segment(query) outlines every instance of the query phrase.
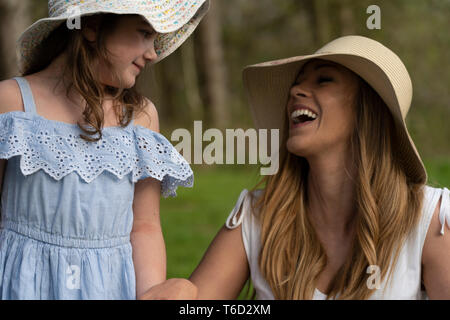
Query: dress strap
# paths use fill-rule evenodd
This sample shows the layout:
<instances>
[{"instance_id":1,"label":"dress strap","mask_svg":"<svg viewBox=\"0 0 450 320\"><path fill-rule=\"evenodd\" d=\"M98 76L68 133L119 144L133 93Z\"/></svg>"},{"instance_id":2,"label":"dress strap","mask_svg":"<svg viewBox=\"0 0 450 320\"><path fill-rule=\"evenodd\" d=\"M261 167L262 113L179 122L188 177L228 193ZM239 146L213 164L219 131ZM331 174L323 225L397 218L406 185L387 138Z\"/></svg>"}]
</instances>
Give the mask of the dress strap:
<instances>
[{"instance_id":1,"label":"dress strap","mask_svg":"<svg viewBox=\"0 0 450 320\"><path fill-rule=\"evenodd\" d=\"M232 229L236 228L242 223L245 213L246 206L244 203L244 206L238 219L237 220L237 215L242 206L243 203L247 197L248 191L247 189L244 189L241 193L235 205L235 206L229 215L227 219L225 224L228 229Z\"/></svg>"},{"instance_id":2,"label":"dress strap","mask_svg":"<svg viewBox=\"0 0 450 320\"><path fill-rule=\"evenodd\" d=\"M440 231L441 235L444 235L445 224L447 223L447 224L450 229L450 192L445 186L442 190L442 197L440 210L439 215L439 219L442 226Z\"/></svg>"},{"instance_id":3,"label":"dress strap","mask_svg":"<svg viewBox=\"0 0 450 320\"><path fill-rule=\"evenodd\" d=\"M15 77L14 80L16 80L19 86L21 93L24 106L25 112L27 112L36 114L36 108L34 100L31 89L28 82L25 78L21 77Z\"/></svg>"}]
</instances>

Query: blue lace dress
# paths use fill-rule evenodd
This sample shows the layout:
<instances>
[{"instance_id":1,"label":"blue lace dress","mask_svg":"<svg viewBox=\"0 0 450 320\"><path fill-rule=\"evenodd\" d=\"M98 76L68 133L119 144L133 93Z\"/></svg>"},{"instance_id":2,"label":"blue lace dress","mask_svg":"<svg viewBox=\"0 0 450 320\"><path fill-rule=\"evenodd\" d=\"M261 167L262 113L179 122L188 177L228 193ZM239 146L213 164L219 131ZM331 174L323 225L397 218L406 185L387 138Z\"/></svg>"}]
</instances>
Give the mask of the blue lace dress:
<instances>
[{"instance_id":1,"label":"blue lace dress","mask_svg":"<svg viewBox=\"0 0 450 320\"><path fill-rule=\"evenodd\" d=\"M46 119L37 114L30 88L25 78L15 78L21 90L25 111L8 112L0 115L0 159L7 159L1 198L0 261L0 299L135 299L136 286L130 237L133 221L133 211L132 207L135 183L139 180L150 177L160 180L163 197L175 196L177 186L193 187L193 174L189 165L165 137L144 127L131 124L127 128L113 127L104 128L102 140L95 142L88 142L80 138L81 129L76 125Z\"/></svg>"}]
</instances>

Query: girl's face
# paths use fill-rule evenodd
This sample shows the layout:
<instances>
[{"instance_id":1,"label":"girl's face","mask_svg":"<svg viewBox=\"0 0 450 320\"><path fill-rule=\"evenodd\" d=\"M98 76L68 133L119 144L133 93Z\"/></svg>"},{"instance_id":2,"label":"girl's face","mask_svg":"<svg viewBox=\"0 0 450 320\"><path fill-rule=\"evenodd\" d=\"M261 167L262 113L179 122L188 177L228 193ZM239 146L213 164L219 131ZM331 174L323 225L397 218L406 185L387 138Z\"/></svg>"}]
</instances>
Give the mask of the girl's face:
<instances>
[{"instance_id":1,"label":"girl's face","mask_svg":"<svg viewBox=\"0 0 450 320\"><path fill-rule=\"evenodd\" d=\"M287 113L289 121L289 137L286 145L289 152L302 157L311 157L346 145L354 127L354 101L358 86L358 78L354 73L339 64L324 60L314 59L304 65L291 89L287 106Z\"/></svg>"},{"instance_id":2,"label":"girl's face","mask_svg":"<svg viewBox=\"0 0 450 320\"><path fill-rule=\"evenodd\" d=\"M136 78L144 68L148 62L156 59L157 55L155 51L154 44L157 34L149 24L140 15L124 15L119 18L113 31L106 37L106 46L109 55L109 59L118 75L124 88L132 88L135 84ZM114 87L119 87L119 81L111 76L109 69L104 63L100 63L99 70L102 84Z\"/></svg>"}]
</instances>

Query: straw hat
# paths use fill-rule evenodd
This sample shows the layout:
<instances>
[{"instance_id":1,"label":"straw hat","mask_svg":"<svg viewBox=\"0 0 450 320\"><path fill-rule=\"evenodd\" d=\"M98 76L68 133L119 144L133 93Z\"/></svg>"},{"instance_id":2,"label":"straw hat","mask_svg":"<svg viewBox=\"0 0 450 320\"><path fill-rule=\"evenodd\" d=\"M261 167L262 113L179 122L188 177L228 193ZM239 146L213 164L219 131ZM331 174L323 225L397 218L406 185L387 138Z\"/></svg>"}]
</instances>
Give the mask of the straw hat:
<instances>
[{"instance_id":1,"label":"straw hat","mask_svg":"<svg viewBox=\"0 0 450 320\"><path fill-rule=\"evenodd\" d=\"M138 14L144 17L156 32L160 33L155 42L155 51L159 57L151 63L157 63L177 49L189 36L195 29L209 8L209 0L92 0L48 0L49 17L39 20L29 27L20 37L17 44L17 53L20 73L24 71L32 62L39 48L39 44L54 30L70 18L101 13L130 14Z\"/></svg>"},{"instance_id":2,"label":"straw hat","mask_svg":"<svg viewBox=\"0 0 450 320\"><path fill-rule=\"evenodd\" d=\"M287 103L290 89L303 65L309 60L316 58L335 62L351 70L365 80L379 95L389 108L393 116L397 133L397 150L406 173L413 182L425 183L427 179L426 171L419 154L406 128L405 118L410 107L412 98L412 83L406 67L395 53L377 41L361 36L345 36L332 41L311 55L300 56L248 66L243 70L243 79L255 126L260 129L283 129L285 121Z\"/></svg>"}]
</instances>

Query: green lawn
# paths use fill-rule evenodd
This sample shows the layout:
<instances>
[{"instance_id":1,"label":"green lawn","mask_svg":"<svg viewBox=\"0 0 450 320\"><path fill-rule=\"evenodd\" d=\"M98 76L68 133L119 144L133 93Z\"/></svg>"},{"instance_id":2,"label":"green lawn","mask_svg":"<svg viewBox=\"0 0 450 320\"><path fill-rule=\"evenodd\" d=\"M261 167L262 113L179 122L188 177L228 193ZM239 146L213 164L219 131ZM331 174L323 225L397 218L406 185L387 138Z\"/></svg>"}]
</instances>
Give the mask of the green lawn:
<instances>
[{"instance_id":1,"label":"green lawn","mask_svg":"<svg viewBox=\"0 0 450 320\"><path fill-rule=\"evenodd\" d=\"M424 162L428 175L428 184L435 187L441 187L439 188L445 187L450 188L450 157L442 157L438 158L430 159L425 159Z\"/></svg>"},{"instance_id":2,"label":"green lawn","mask_svg":"<svg viewBox=\"0 0 450 320\"><path fill-rule=\"evenodd\" d=\"M167 248L167 274L169 278L178 277L187 278L195 268L215 235L225 222L228 215L233 208L241 191L245 188L250 189L258 182L259 174L257 167L222 166L203 168L192 166L195 174L194 188L179 188L177 192L178 196L175 198L161 199L161 220ZM450 186L450 161L447 157L424 161L429 175L429 184L437 187Z\"/></svg>"},{"instance_id":3,"label":"green lawn","mask_svg":"<svg viewBox=\"0 0 450 320\"><path fill-rule=\"evenodd\" d=\"M211 169L193 168L195 175L193 188L177 188L177 198L161 199L161 219L166 242L168 261L168 277L188 277L200 260L214 236L222 226L235 204L242 189L251 188L257 183L257 169L240 169L224 167Z\"/></svg>"}]
</instances>

